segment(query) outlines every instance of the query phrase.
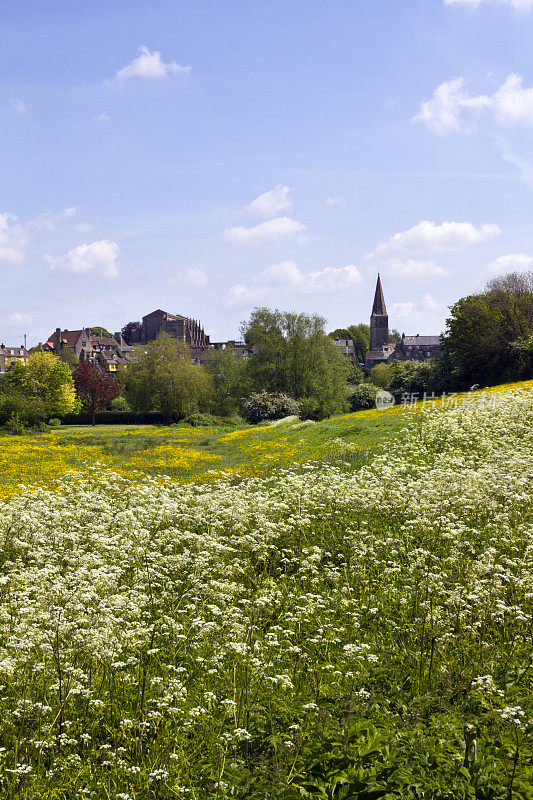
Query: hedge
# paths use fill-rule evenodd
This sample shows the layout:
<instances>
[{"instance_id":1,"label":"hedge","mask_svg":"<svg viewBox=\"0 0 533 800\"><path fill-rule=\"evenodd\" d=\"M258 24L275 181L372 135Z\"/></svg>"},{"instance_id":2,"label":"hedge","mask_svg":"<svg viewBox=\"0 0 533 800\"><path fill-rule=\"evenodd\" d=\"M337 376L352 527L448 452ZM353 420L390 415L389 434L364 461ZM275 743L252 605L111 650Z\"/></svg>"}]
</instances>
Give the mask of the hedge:
<instances>
[{"instance_id":1,"label":"hedge","mask_svg":"<svg viewBox=\"0 0 533 800\"><path fill-rule=\"evenodd\" d=\"M97 425L134 424L159 425L166 424L165 416L159 412L149 412L145 413L117 411L105 411L95 413L95 421ZM87 413L80 413L78 414L68 414L62 417L61 421L63 425L91 425L92 422L91 415Z\"/></svg>"}]
</instances>

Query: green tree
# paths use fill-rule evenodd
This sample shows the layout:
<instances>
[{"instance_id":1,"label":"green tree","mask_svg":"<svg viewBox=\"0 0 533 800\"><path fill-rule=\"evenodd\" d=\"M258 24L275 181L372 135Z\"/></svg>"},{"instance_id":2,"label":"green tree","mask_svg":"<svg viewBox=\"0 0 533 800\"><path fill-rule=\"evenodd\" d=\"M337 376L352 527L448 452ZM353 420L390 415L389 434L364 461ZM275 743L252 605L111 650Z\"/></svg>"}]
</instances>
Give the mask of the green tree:
<instances>
[{"instance_id":1,"label":"green tree","mask_svg":"<svg viewBox=\"0 0 533 800\"><path fill-rule=\"evenodd\" d=\"M204 365L207 372L211 375L213 386L213 392L211 404L212 412L219 416L230 416L236 414L241 408L243 399L251 393L251 385L246 368L246 360L241 356L236 355L229 346L224 349L218 349L209 353Z\"/></svg>"},{"instance_id":2,"label":"green tree","mask_svg":"<svg viewBox=\"0 0 533 800\"><path fill-rule=\"evenodd\" d=\"M366 352L370 346L370 326L362 323L357 325L353 325L348 328L350 336L354 343L354 351L357 359L362 363L364 363Z\"/></svg>"},{"instance_id":3,"label":"green tree","mask_svg":"<svg viewBox=\"0 0 533 800\"><path fill-rule=\"evenodd\" d=\"M378 364L370 370L370 382L374 385L383 389L387 389L391 380L392 374L391 365L385 364Z\"/></svg>"},{"instance_id":4,"label":"green tree","mask_svg":"<svg viewBox=\"0 0 533 800\"><path fill-rule=\"evenodd\" d=\"M300 401L303 416L314 418L324 418L342 410L345 404L346 382L349 366L344 357L324 330L325 320L317 315L300 314L258 307L252 314L250 320L242 325L241 334L253 353L246 362L247 372L255 391L282 392Z\"/></svg>"},{"instance_id":5,"label":"green tree","mask_svg":"<svg viewBox=\"0 0 533 800\"><path fill-rule=\"evenodd\" d=\"M79 360L74 349L69 347L65 347L60 350L60 352L58 356L61 361L68 365L71 370L72 371L79 362Z\"/></svg>"},{"instance_id":6,"label":"green tree","mask_svg":"<svg viewBox=\"0 0 533 800\"><path fill-rule=\"evenodd\" d=\"M393 343L400 342L401 340L401 336L398 330L396 329L391 329L389 333L388 340L389 343Z\"/></svg>"},{"instance_id":7,"label":"green tree","mask_svg":"<svg viewBox=\"0 0 533 800\"><path fill-rule=\"evenodd\" d=\"M30 355L25 366L19 362L15 363L6 377L5 392L15 400L22 416L29 421L60 416L78 411L82 405L76 395L73 379L69 366L54 355L49 353L36 352Z\"/></svg>"},{"instance_id":8,"label":"green tree","mask_svg":"<svg viewBox=\"0 0 533 800\"><path fill-rule=\"evenodd\" d=\"M212 395L212 378L203 367L192 363L190 349L188 345L167 335L163 335L150 343L133 347L130 360L127 367L121 375L126 397L133 410L141 412L156 411L163 413L167 422L183 418L189 414L207 409Z\"/></svg>"},{"instance_id":9,"label":"green tree","mask_svg":"<svg viewBox=\"0 0 533 800\"><path fill-rule=\"evenodd\" d=\"M473 384L487 385L530 377L533 372L533 354L528 344L533 332L533 272L514 273L491 280L484 292L461 298L451 307L442 349L451 362L456 388L468 388Z\"/></svg>"},{"instance_id":10,"label":"green tree","mask_svg":"<svg viewBox=\"0 0 533 800\"><path fill-rule=\"evenodd\" d=\"M113 334L106 329L105 327L101 326L94 326L90 328L90 333L94 336L98 337L113 338Z\"/></svg>"},{"instance_id":11,"label":"green tree","mask_svg":"<svg viewBox=\"0 0 533 800\"><path fill-rule=\"evenodd\" d=\"M364 363L365 355L370 345L370 326L363 323L352 325L346 328L338 328L327 335L333 340L344 339L350 339L353 341L355 354L359 362ZM393 334L398 332L392 331Z\"/></svg>"}]
</instances>

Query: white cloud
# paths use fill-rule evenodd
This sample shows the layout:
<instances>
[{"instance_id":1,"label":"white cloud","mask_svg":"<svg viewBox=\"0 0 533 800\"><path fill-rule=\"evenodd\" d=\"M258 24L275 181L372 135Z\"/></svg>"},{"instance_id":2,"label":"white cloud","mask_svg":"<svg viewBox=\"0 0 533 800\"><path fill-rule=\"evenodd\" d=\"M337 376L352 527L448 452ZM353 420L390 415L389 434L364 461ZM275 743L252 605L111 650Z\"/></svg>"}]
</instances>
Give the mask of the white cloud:
<instances>
[{"instance_id":1,"label":"white cloud","mask_svg":"<svg viewBox=\"0 0 533 800\"><path fill-rule=\"evenodd\" d=\"M184 280L189 286L196 287L200 288L206 286L208 282L208 275L203 271L199 269L189 267L185 270L184 275Z\"/></svg>"},{"instance_id":2,"label":"white cloud","mask_svg":"<svg viewBox=\"0 0 533 800\"><path fill-rule=\"evenodd\" d=\"M464 78L457 78L441 83L436 89L431 99L422 103L420 112L412 120L416 122L422 122L431 130L440 134L445 134L460 131L462 122L462 113L464 109L479 110L491 104L491 98L482 95L474 96L470 95L465 87Z\"/></svg>"},{"instance_id":3,"label":"white cloud","mask_svg":"<svg viewBox=\"0 0 533 800\"><path fill-rule=\"evenodd\" d=\"M350 265L340 268L333 268L329 267L318 271L303 272L293 261L283 261L268 268L261 273L260 280L265 283L270 283L285 286L308 294L340 290L352 287L362 282L362 276L356 266Z\"/></svg>"},{"instance_id":4,"label":"white cloud","mask_svg":"<svg viewBox=\"0 0 533 800\"><path fill-rule=\"evenodd\" d=\"M432 318L438 313L440 314L445 308L445 305L439 302L434 298L430 294L426 293L421 302L413 302L413 301L393 303L390 310L392 314L401 321L398 324L419 322L423 322Z\"/></svg>"},{"instance_id":5,"label":"white cloud","mask_svg":"<svg viewBox=\"0 0 533 800\"><path fill-rule=\"evenodd\" d=\"M85 222L80 223L76 224L75 229L79 232L85 232L83 233L89 232L93 230L93 225L89 223Z\"/></svg>"},{"instance_id":6,"label":"white cloud","mask_svg":"<svg viewBox=\"0 0 533 800\"><path fill-rule=\"evenodd\" d=\"M236 308L249 306L263 298L269 293L269 289L265 287L249 287L242 284L234 284L229 290L223 300L224 306Z\"/></svg>"},{"instance_id":7,"label":"white cloud","mask_svg":"<svg viewBox=\"0 0 533 800\"><path fill-rule=\"evenodd\" d=\"M274 241L294 236L298 234L303 234L306 230L306 226L299 222L289 217L279 217L251 227L240 226L227 229L223 232L223 239L229 242L239 244L256 243L264 241Z\"/></svg>"},{"instance_id":8,"label":"white cloud","mask_svg":"<svg viewBox=\"0 0 533 800\"><path fill-rule=\"evenodd\" d=\"M334 206L340 204L344 202L346 198L343 196L339 195L337 196L328 196L325 201L325 205L329 207L330 206Z\"/></svg>"},{"instance_id":9,"label":"white cloud","mask_svg":"<svg viewBox=\"0 0 533 800\"><path fill-rule=\"evenodd\" d=\"M520 75L514 73L509 75L503 84L490 96L469 94L463 78L458 78L444 82L438 86L431 99L422 103L420 111L412 120L416 122L422 122L431 130L442 135L461 131L465 126L465 116L468 111L475 113L485 109L491 112L499 125L508 125L519 123L533 125L533 88L525 88L523 84L524 78Z\"/></svg>"},{"instance_id":10,"label":"white cloud","mask_svg":"<svg viewBox=\"0 0 533 800\"><path fill-rule=\"evenodd\" d=\"M476 8L480 5L490 2L495 2L504 5L512 6L514 8L519 11L527 11L533 9L533 0L444 0L444 4L447 5L461 4L469 7Z\"/></svg>"},{"instance_id":11,"label":"white cloud","mask_svg":"<svg viewBox=\"0 0 533 800\"><path fill-rule=\"evenodd\" d=\"M32 317L29 313L21 312L15 312L8 317L8 322L17 325L31 325L33 321Z\"/></svg>"},{"instance_id":12,"label":"white cloud","mask_svg":"<svg viewBox=\"0 0 533 800\"><path fill-rule=\"evenodd\" d=\"M93 120L100 122L104 122L110 120L110 116L105 112L102 112L98 114L94 116L93 115Z\"/></svg>"},{"instance_id":13,"label":"white cloud","mask_svg":"<svg viewBox=\"0 0 533 800\"><path fill-rule=\"evenodd\" d=\"M0 213L0 260L6 261L12 263L19 263L23 261L25 256L25 249L27 244L28 238L25 228L19 224L16 215L9 213Z\"/></svg>"},{"instance_id":14,"label":"white cloud","mask_svg":"<svg viewBox=\"0 0 533 800\"><path fill-rule=\"evenodd\" d=\"M27 112L27 108L25 104L21 99L17 98L11 98L10 103L11 109L16 113L20 115L25 115Z\"/></svg>"},{"instance_id":15,"label":"white cloud","mask_svg":"<svg viewBox=\"0 0 533 800\"><path fill-rule=\"evenodd\" d=\"M115 78L116 81L122 82L132 78L143 78L150 79L167 77L173 74L180 74L189 75L191 71L191 67L181 65L173 61L167 63L163 62L160 51L155 51L151 52L145 45L139 46L140 55L134 59L127 65L118 71Z\"/></svg>"},{"instance_id":16,"label":"white cloud","mask_svg":"<svg viewBox=\"0 0 533 800\"><path fill-rule=\"evenodd\" d=\"M516 254L509 254L501 256L490 263L488 267L489 272L494 274L533 269L533 256L521 253Z\"/></svg>"},{"instance_id":17,"label":"white cloud","mask_svg":"<svg viewBox=\"0 0 533 800\"><path fill-rule=\"evenodd\" d=\"M249 205L248 209L262 216L269 217L273 217L280 212L292 209L292 200L289 195L291 190L290 187L278 184L275 188L259 196Z\"/></svg>"},{"instance_id":18,"label":"white cloud","mask_svg":"<svg viewBox=\"0 0 533 800\"><path fill-rule=\"evenodd\" d=\"M51 270L57 270L79 274L90 272L101 274L105 278L116 278L118 274L116 263L119 253L119 247L117 243L109 240L104 240L86 244L79 245L69 250L65 255L58 257L53 257L49 255L44 256L50 266Z\"/></svg>"},{"instance_id":19,"label":"white cloud","mask_svg":"<svg viewBox=\"0 0 533 800\"><path fill-rule=\"evenodd\" d=\"M448 270L441 266L430 260L402 259L389 259L386 265L388 275L393 278L407 278L416 279L445 277L450 274Z\"/></svg>"},{"instance_id":20,"label":"white cloud","mask_svg":"<svg viewBox=\"0 0 533 800\"><path fill-rule=\"evenodd\" d=\"M374 252L369 254L366 258L376 258L402 256L427 252L451 252L461 250L466 247L486 241L500 234L499 226L492 224L485 224L479 227L467 222L444 222L438 225L434 222L425 220L405 231L396 234L387 240L378 244Z\"/></svg>"},{"instance_id":21,"label":"white cloud","mask_svg":"<svg viewBox=\"0 0 533 800\"><path fill-rule=\"evenodd\" d=\"M523 88L523 77L517 74L510 74L503 85L496 92L493 97L494 112L499 122L506 125L524 122L528 124L533 124L533 88Z\"/></svg>"},{"instance_id":22,"label":"white cloud","mask_svg":"<svg viewBox=\"0 0 533 800\"><path fill-rule=\"evenodd\" d=\"M72 206L55 213L49 210L37 216L30 224L33 228L39 231L52 231L56 230L57 226L62 223L71 219L76 215L77 211L76 207Z\"/></svg>"}]
</instances>

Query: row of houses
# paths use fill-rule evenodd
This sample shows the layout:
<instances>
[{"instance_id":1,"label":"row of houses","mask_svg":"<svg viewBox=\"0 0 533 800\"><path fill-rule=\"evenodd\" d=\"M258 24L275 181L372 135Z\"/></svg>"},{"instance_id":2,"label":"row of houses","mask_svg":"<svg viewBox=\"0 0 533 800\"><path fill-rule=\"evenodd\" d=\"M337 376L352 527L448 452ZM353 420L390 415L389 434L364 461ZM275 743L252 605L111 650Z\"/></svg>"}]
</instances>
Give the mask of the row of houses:
<instances>
[{"instance_id":1,"label":"row of houses","mask_svg":"<svg viewBox=\"0 0 533 800\"><path fill-rule=\"evenodd\" d=\"M39 343L40 351L60 355L69 348L79 361L97 364L112 373L128 363L133 344L145 344L165 334L188 344L191 350L191 359L200 365L214 350L230 348L235 355L246 358L251 353L244 342L235 340L212 342L199 321L157 309L143 317L141 322L128 324L124 330L128 335L128 342L120 331L109 337L95 335L86 327L75 330L56 328L45 343ZM350 364L364 368L367 373L378 364L409 360L423 361L440 356L442 335L427 336L402 334L401 341L389 343L389 332L388 317L380 277L378 275L370 322L370 347L366 354L364 364L359 362L352 339L339 339L334 342ZM0 348L0 374L16 361L26 363L28 352L24 347L7 347L2 344Z\"/></svg>"},{"instance_id":2,"label":"row of houses","mask_svg":"<svg viewBox=\"0 0 533 800\"><path fill-rule=\"evenodd\" d=\"M115 333L113 337L105 337L92 334L90 328L83 328L75 330L57 328L45 343L38 343L39 350L59 355L67 349L71 350L80 362L97 364L111 372L116 372L119 367L127 364L131 351L131 346L126 343L120 331Z\"/></svg>"}]
</instances>

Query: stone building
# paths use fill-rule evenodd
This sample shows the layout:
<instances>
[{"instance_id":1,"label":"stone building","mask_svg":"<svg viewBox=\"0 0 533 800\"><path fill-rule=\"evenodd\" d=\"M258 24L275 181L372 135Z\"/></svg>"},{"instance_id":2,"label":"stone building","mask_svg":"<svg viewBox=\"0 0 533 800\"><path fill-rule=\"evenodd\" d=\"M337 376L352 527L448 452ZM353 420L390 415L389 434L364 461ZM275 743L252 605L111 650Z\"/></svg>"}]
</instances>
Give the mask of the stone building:
<instances>
[{"instance_id":1,"label":"stone building","mask_svg":"<svg viewBox=\"0 0 533 800\"><path fill-rule=\"evenodd\" d=\"M179 315L173 315L158 308L142 318L141 326L131 333L130 344L145 343L155 340L160 334L166 334L174 338L187 343L192 348L205 348L209 346L210 342L209 336L205 334L204 330L198 321Z\"/></svg>"},{"instance_id":2,"label":"stone building","mask_svg":"<svg viewBox=\"0 0 533 800\"><path fill-rule=\"evenodd\" d=\"M389 332L388 317L380 277L378 273L376 288L370 321L370 347L365 356L365 368L367 372L379 363L389 363L395 360L410 360L423 361L440 356L442 335L419 336L419 334L406 336L404 332L400 341L395 343L389 343Z\"/></svg>"},{"instance_id":3,"label":"stone building","mask_svg":"<svg viewBox=\"0 0 533 800\"><path fill-rule=\"evenodd\" d=\"M8 368L16 362L21 362L25 367L29 354L25 347L21 346L6 346L3 342L0 346L0 374L5 373Z\"/></svg>"},{"instance_id":4,"label":"stone building","mask_svg":"<svg viewBox=\"0 0 533 800\"><path fill-rule=\"evenodd\" d=\"M90 329L84 329L72 330L57 328L45 344L40 344L39 348L44 352L50 352L59 356L66 347L72 349L79 361L96 364L111 372L116 372L119 366L125 366L128 360L131 349L124 340L121 333L116 333L114 337L99 337L92 335Z\"/></svg>"}]
</instances>

